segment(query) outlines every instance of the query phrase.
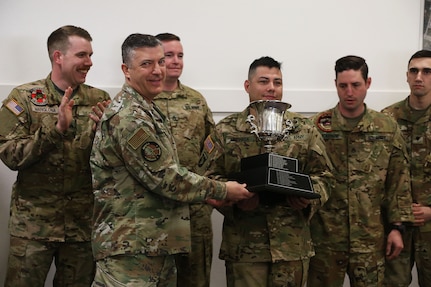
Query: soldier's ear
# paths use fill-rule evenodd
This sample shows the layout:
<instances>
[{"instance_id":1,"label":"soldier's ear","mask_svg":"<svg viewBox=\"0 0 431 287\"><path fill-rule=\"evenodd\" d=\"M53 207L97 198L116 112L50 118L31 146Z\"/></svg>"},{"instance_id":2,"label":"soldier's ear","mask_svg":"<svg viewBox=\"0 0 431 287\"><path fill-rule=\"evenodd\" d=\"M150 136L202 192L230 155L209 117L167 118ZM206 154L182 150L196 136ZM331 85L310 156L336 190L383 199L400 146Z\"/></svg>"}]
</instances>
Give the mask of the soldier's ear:
<instances>
[{"instance_id":1,"label":"soldier's ear","mask_svg":"<svg viewBox=\"0 0 431 287\"><path fill-rule=\"evenodd\" d=\"M53 62L58 63L56 64L61 64L63 59L63 55L61 51L59 50L55 50L53 53Z\"/></svg>"}]
</instances>

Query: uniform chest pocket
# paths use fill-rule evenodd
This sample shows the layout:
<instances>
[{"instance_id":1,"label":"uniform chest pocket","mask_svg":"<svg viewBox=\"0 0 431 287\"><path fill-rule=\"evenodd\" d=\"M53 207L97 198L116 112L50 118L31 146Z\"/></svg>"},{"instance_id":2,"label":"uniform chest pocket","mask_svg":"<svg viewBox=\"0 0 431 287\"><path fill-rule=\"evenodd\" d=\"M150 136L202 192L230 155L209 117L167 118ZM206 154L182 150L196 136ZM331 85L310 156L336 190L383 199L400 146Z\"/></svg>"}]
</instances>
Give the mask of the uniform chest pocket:
<instances>
[{"instance_id":1,"label":"uniform chest pocket","mask_svg":"<svg viewBox=\"0 0 431 287\"><path fill-rule=\"evenodd\" d=\"M384 168L386 169L390 155L390 151L386 142L366 141L359 143L357 143L351 147L349 151L350 157L354 163L352 167L353 170L369 173L374 169L379 169Z\"/></svg>"}]
</instances>

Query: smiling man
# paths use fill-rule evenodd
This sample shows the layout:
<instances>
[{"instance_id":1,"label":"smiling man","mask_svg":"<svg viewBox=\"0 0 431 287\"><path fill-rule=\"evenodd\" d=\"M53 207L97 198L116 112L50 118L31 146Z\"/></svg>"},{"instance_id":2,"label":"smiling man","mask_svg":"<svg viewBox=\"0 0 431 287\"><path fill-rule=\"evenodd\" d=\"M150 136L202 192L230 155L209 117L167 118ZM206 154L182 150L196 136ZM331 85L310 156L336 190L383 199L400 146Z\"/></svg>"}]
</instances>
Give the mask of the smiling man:
<instances>
[{"instance_id":1,"label":"smiling man","mask_svg":"<svg viewBox=\"0 0 431 287\"><path fill-rule=\"evenodd\" d=\"M281 194L269 195L270 190L266 190L249 199L217 209L224 215L222 242L219 255L220 259L225 260L227 287L305 286L310 258L314 255L310 231L309 220L312 215L328 198L332 179L330 162L325 150L322 137L309 119L299 114L286 110L283 116L283 121L290 120L293 124L293 128L281 141L274 144L274 152L280 155L298 159L298 172L310 175L314 191L322 196L319 200ZM241 159L261 154L266 152L264 140L258 140L247 121L248 115L256 115L256 110L251 106L247 106L243 111L227 116L218 123L215 130L206 140L209 144L202 155L201 167L207 174L216 178L227 178L240 171ZM255 60L250 64L244 86L250 102L261 100L282 100L283 90L281 63L271 57L265 56Z\"/></svg>"},{"instance_id":2,"label":"smiling man","mask_svg":"<svg viewBox=\"0 0 431 287\"><path fill-rule=\"evenodd\" d=\"M13 186L9 227L11 238L8 268L5 286L43 286L54 257L56 271L54 279L54 286L89 286L94 276L94 263L92 259L90 238L91 232L91 216L88 211L92 209L93 203L89 157L94 135L93 127L101 113L92 114L94 107L109 100L109 96L106 92L84 84L88 72L92 66L92 38L86 30L73 26L63 26L50 34L47 45L53 71L45 79L15 87L5 101L0 111L0 158L10 169L19 171L17 180Z\"/></svg>"},{"instance_id":3,"label":"smiling man","mask_svg":"<svg viewBox=\"0 0 431 287\"><path fill-rule=\"evenodd\" d=\"M234 182L220 182L192 173L180 164L174 139L167 125L167 119L153 102L154 97L162 91L166 71L164 50L160 42L154 36L143 34L131 34L124 41L122 47L123 64L122 69L126 80L122 89L115 97L110 107L106 109L96 134L90 161L92 171L95 200L94 210L93 247L94 256L97 261L97 269L93 286L154 286L177 287L177 275L174 254L188 254L191 245L189 203L202 203L209 199L226 199L236 201L252 197L244 185Z\"/></svg>"},{"instance_id":4,"label":"smiling man","mask_svg":"<svg viewBox=\"0 0 431 287\"><path fill-rule=\"evenodd\" d=\"M205 99L201 93L183 84L179 79L182 73L184 64L184 52L180 38L176 35L169 33L162 33L155 36L162 42L165 56L166 76L163 85L163 92L154 97L154 102L169 119L168 126L175 140L176 146L181 151L178 155L181 164L193 172L197 172L199 157L204 147L204 140L215 127L213 117ZM178 286L199 287L209 287L212 258L212 246L213 236L211 218L213 209L210 205L202 203L194 203L189 205L190 212L191 238L192 245L190 253L176 256L176 260L178 272Z\"/></svg>"}]
</instances>

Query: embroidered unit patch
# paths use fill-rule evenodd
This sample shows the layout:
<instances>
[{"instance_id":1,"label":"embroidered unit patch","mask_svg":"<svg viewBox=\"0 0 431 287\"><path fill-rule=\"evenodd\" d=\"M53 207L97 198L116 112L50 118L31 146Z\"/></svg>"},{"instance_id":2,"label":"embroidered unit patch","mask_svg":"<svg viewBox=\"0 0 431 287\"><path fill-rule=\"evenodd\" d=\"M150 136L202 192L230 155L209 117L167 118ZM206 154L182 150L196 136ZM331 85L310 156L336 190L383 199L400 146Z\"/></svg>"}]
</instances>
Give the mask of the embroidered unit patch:
<instances>
[{"instance_id":1,"label":"embroidered unit patch","mask_svg":"<svg viewBox=\"0 0 431 287\"><path fill-rule=\"evenodd\" d=\"M321 131L326 132L331 132L332 130L331 123L332 125L332 115L329 113L322 113L318 118L316 122L316 125Z\"/></svg>"},{"instance_id":2,"label":"embroidered unit patch","mask_svg":"<svg viewBox=\"0 0 431 287\"><path fill-rule=\"evenodd\" d=\"M36 105L41 106L47 105L47 97L45 93L40 89L34 89L36 90L32 90L31 97L30 95L31 101L32 103Z\"/></svg>"},{"instance_id":3,"label":"embroidered unit patch","mask_svg":"<svg viewBox=\"0 0 431 287\"><path fill-rule=\"evenodd\" d=\"M162 155L162 151L160 147L157 143L153 142L146 142L142 148L142 155L144 159L150 162L154 162L158 160L161 156Z\"/></svg>"}]
</instances>

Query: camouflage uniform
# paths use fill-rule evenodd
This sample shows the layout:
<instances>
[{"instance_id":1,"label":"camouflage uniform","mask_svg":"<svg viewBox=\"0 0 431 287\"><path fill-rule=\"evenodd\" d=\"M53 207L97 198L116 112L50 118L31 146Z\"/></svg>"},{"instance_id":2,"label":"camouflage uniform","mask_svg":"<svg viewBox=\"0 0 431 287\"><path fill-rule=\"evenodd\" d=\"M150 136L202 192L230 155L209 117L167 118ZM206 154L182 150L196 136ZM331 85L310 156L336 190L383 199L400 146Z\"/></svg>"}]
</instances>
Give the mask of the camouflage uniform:
<instances>
[{"instance_id":1,"label":"camouflage uniform","mask_svg":"<svg viewBox=\"0 0 431 287\"><path fill-rule=\"evenodd\" d=\"M90 242L91 226L91 214L87 211L92 209L93 203L89 158L94 134L92 128L94 123L89 117L91 107L101 101L109 99L109 95L104 91L82 84L76 89L74 96L73 121L66 133L62 134L55 128L58 110L63 94L56 89L49 75L46 79L18 86L11 91L0 110L0 155L2 160L10 169L18 171L17 180L13 186L11 204L9 227L11 238L8 275L6 281L6 286L43 286L55 252L60 252L57 265L56 283L67 285L75 283L89 286L94 275L94 263L92 259ZM69 246L73 248L73 252L67 251ZM64 270L73 270L71 275Z\"/></svg>"},{"instance_id":2,"label":"camouflage uniform","mask_svg":"<svg viewBox=\"0 0 431 287\"><path fill-rule=\"evenodd\" d=\"M303 286L307 276L309 258L314 255L309 226L309 221L316 208L320 206L327 200L331 176L329 159L326 154L324 144L320 135L309 120L296 113L286 112L284 117L294 122L295 128L284 141L275 144L274 153L298 159L299 172L310 175L315 191L321 195L321 200L311 200L311 207L302 210L293 209L287 202L287 197L283 195L271 200L260 195L260 205L252 211L243 211L236 206L220 209L224 216L223 231L223 237L219 258L226 261L228 286L282 286ZM216 130L206 141L202 168L208 170L207 174L219 177L227 178L233 173L240 171L240 160L245 157L253 156L265 152L264 143L258 140L251 132L250 126L246 121L249 111L248 107L243 112L234 114L223 119L216 126ZM238 267L249 274L243 278L234 278ZM252 282L246 282L255 274L256 280ZM284 280L277 280L278 276Z\"/></svg>"},{"instance_id":3,"label":"camouflage uniform","mask_svg":"<svg viewBox=\"0 0 431 287\"><path fill-rule=\"evenodd\" d=\"M167 116L170 130L175 140L176 146L182 152L178 153L180 164L193 172L197 172L197 165L199 160L199 156L203 149L203 144L205 139L215 127L212 113L207 105L205 98L197 91L187 86L183 85L178 80L178 88L172 92L163 92L155 97L154 101L163 113ZM184 254L176 256L178 275L178 286L201 287L210 286L210 274L212 258L212 243L213 237L211 221L212 206L201 203L195 203L189 205L190 211L191 239L191 252L188 254Z\"/></svg>"},{"instance_id":4,"label":"camouflage uniform","mask_svg":"<svg viewBox=\"0 0 431 287\"><path fill-rule=\"evenodd\" d=\"M406 142L410 158L411 187L412 197L414 202L427 206L431 206L431 110L429 107L419 118L415 118L414 111L409 107L408 98L384 109L383 112L390 114L396 119ZM411 270L414 263L416 263L418 274L418 279L420 286L431 286L431 223L429 220L424 226L416 227L409 227L403 236L404 243L405 247L399 257L386 263L386 271L385 282L390 286L409 286L412 279Z\"/></svg>"},{"instance_id":5,"label":"camouflage uniform","mask_svg":"<svg viewBox=\"0 0 431 287\"><path fill-rule=\"evenodd\" d=\"M316 256L311 259L308 286L315 287L325 286L330 287L343 285L345 273L349 274L351 286L381 286L383 278L385 250L386 246L385 239L384 222L413 221L411 207L410 184L407 154L404 141L396 122L388 116L366 108L366 112L355 128L349 129L346 120L340 113L338 107L317 114L313 119L325 140L328 154L333 162L336 184L327 203L317 213L312 219L311 224L312 235L316 250Z\"/></svg>"},{"instance_id":6,"label":"camouflage uniform","mask_svg":"<svg viewBox=\"0 0 431 287\"><path fill-rule=\"evenodd\" d=\"M115 98L108 109L106 109L95 137L90 163L92 169L95 200L93 234L93 252L96 260L101 261L105 258L119 255L134 256L144 255L148 257L164 257L174 265L174 254L190 252L190 224L189 205L185 202L201 202L209 198L222 199L226 197L226 187L224 183L214 181L190 172L180 165L174 140L166 124L166 118L156 106L147 102L126 83L122 90ZM148 276L147 267L131 266L128 268L136 268L134 271ZM153 282L164 279L153 273ZM123 260L126 266L129 260Z\"/></svg>"}]
</instances>

